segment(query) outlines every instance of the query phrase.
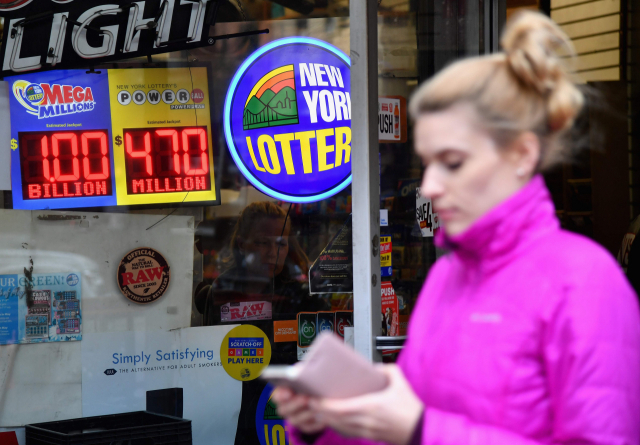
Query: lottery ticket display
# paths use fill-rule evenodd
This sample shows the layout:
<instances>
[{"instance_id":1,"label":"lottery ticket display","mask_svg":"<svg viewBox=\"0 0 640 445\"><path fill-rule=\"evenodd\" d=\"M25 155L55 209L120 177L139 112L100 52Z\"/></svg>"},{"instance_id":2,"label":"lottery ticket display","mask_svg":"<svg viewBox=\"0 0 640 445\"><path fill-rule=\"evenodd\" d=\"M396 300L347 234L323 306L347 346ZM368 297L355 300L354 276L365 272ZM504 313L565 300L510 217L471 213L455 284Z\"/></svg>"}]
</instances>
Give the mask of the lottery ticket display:
<instances>
[{"instance_id":1,"label":"lottery ticket display","mask_svg":"<svg viewBox=\"0 0 640 445\"><path fill-rule=\"evenodd\" d=\"M16 274L8 275L0 275L0 344L7 344L81 340L81 289L80 274L74 273L62 273L60 274L33 274L29 279L25 276Z\"/></svg>"}]
</instances>

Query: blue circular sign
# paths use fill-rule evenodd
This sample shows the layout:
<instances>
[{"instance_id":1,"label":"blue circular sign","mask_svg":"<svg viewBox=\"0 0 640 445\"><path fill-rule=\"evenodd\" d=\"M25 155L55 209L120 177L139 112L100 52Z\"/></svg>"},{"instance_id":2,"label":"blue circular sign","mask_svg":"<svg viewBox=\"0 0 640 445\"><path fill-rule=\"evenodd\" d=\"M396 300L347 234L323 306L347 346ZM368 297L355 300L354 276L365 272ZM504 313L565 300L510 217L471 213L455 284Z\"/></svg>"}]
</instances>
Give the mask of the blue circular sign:
<instances>
[{"instance_id":1,"label":"blue circular sign","mask_svg":"<svg viewBox=\"0 0 640 445\"><path fill-rule=\"evenodd\" d=\"M279 416L275 403L271 399L274 388L271 384L267 384L260 395L257 406L255 419L258 438L261 445L289 445L291 442L289 433L286 428L283 418Z\"/></svg>"},{"instance_id":2,"label":"blue circular sign","mask_svg":"<svg viewBox=\"0 0 640 445\"><path fill-rule=\"evenodd\" d=\"M24 96L28 102L36 106L42 102L44 96L44 92L42 88L39 84L35 84L31 83L33 84L28 85L24 92Z\"/></svg>"},{"instance_id":3,"label":"blue circular sign","mask_svg":"<svg viewBox=\"0 0 640 445\"><path fill-rule=\"evenodd\" d=\"M245 60L232 79L225 101L224 112L224 131L228 147L237 166L250 183L265 194L287 202L307 203L322 200L339 192L351 184L351 125L350 60L343 52L328 43L308 37L293 37L276 40L262 47Z\"/></svg>"},{"instance_id":4,"label":"blue circular sign","mask_svg":"<svg viewBox=\"0 0 640 445\"><path fill-rule=\"evenodd\" d=\"M78 275L74 274L69 274L66 280L68 285L72 286L76 286L79 282L79 278Z\"/></svg>"}]
</instances>

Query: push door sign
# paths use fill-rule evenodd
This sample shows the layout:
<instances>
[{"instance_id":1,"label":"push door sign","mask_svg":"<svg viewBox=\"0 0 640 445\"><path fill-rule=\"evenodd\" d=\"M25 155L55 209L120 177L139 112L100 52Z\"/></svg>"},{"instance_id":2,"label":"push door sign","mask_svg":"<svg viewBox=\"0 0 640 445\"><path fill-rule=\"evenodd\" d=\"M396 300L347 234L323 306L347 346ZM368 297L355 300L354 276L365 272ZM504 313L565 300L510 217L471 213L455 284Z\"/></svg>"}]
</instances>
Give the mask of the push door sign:
<instances>
[{"instance_id":1,"label":"push door sign","mask_svg":"<svg viewBox=\"0 0 640 445\"><path fill-rule=\"evenodd\" d=\"M117 277L118 287L126 298L135 303L142 304L147 304L156 301L165 294L168 288L170 280L170 268L165 258L159 252L154 249L146 247L142 247L133 250L126 254L120 263Z\"/></svg>"},{"instance_id":2,"label":"push door sign","mask_svg":"<svg viewBox=\"0 0 640 445\"><path fill-rule=\"evenodd\" d=\"M226 97L224 109L224 129L226 141L235 163L250 183L265 194L287 202L307 203L322 200L339 192L351 183L351 136L350 59L338 49L322 41L306 37L293 37L276 40L262 47L247 58L233 77Z\"/></svg>"},{"instance_id":3,"label":"push door sign","mask_svg":"<svg viewBox=\"0 0 640 445\"><path fill-rule=\"evenodd\" d=\"M416 219L420 227L422 237L434 237L434 232L439 226L437 213L433 212L432 202L430 198L424 198L420 192L420 187L416 187Z\"/></svg>"},{"instance_id":4,"label":"push door sign","mask_svg":"<svg viewBox=\"0 0 640 445\"><path fill-rule=\"evenodd\" d=\"M380 96L378 99L378 128L379 142L383 143L406 142L407 138L407 127L406 100L400 96Z\"/></svg>"}]
</instances>

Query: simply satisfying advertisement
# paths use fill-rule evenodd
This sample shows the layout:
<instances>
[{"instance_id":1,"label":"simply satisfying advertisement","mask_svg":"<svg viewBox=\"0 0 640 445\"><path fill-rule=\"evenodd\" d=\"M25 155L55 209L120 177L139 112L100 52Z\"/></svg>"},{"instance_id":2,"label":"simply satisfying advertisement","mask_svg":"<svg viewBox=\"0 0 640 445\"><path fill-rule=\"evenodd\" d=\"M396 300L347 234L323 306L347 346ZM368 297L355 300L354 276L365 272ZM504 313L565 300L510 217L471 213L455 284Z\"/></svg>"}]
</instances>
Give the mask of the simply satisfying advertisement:
<instances>
[{"instance_id":1,"label":"simply satisfying advertisement","mask_svg":"<svg viewBox=\"0 0 640 445\"><path fill-rule=\"evenodd\" d=\"M236 325L226 325L179 329L167 332L161 330L149 331L101 333L86 334L82 344L82 412L84 417L146 410L151 396L160 397L182 405L183 409L182 417L192 421L193 445L208 445L212 443L230 445L234 443L242 395L242 382L230 376L223 365L220 353L225 337Z\"/></svg>"}]
</instances>

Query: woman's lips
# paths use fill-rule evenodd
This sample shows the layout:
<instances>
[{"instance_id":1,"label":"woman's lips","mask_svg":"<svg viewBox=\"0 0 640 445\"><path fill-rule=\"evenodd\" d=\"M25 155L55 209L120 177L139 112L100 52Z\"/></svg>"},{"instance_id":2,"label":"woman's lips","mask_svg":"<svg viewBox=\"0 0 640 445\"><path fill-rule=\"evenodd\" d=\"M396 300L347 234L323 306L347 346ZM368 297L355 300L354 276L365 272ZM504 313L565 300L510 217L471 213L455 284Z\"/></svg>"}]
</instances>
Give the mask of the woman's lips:
<instances>
[{"instance_id":1,"label":"woman's lips","mask_svg":"<svg viewBox=\"0 0 640 445\"><path fill-rule=\"evenodd\" d=\"M457 213L456 210L452 209L438 209L436 212L440 220L445 221L451 220L455 215Z\"/></svg>"}]
</instances>

